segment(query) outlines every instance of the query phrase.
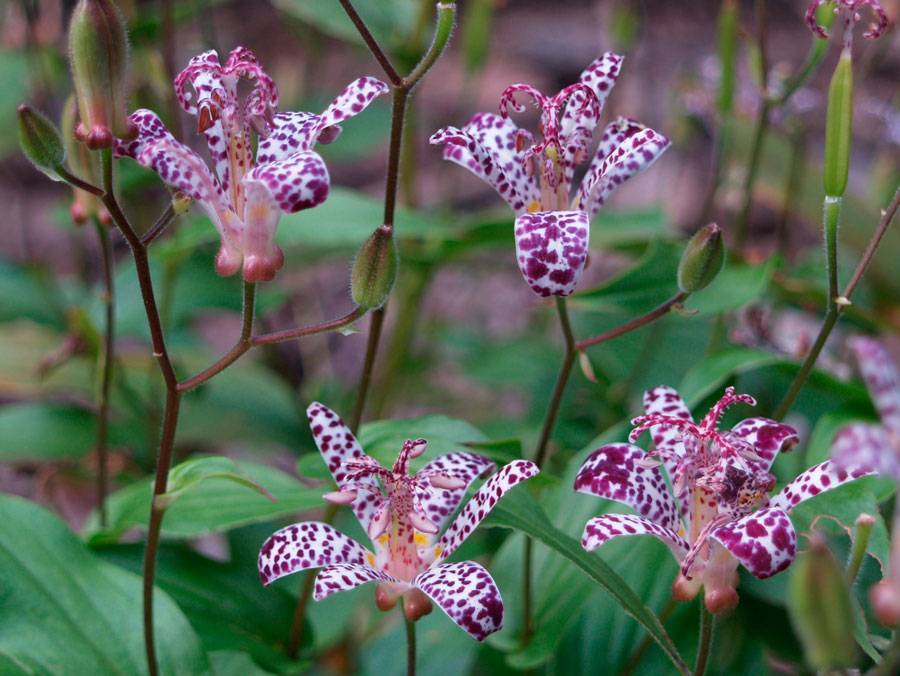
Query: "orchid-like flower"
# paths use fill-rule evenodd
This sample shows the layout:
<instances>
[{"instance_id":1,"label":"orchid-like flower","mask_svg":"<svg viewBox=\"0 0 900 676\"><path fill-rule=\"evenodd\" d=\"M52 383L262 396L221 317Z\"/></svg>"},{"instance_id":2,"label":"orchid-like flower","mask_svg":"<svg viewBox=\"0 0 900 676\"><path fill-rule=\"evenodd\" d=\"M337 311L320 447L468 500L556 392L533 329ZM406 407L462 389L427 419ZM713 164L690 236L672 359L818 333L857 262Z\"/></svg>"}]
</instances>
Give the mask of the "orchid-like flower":
<instances>
[{"instance_id":1,"label":"orchid-like flower","mask_svg":"<svg viewBox=\"0 0 900 676\"><path fill-rule=\"evenodd\" d=\"M410 475L409 462L424 453L428 443L423 439L405 441L393 468L387 469L365 453L338 414L316 402L307 409L313 437L339 489L323 497L333 503L350 505L373 544L374 553L327 524L318 522L302 522L277 531L262 545L258 563L261 580L265 586L286 575L311 568L322 568L315 581L314 598L319 601L338 591L348 590L368 582L377 582L376 603L381 610L391 609L402 596L407 617L414 621L431 610L431 601L436 602L457 625L480 641L503 626L503 605L499 590L487 570L475 562L444 563L511 487L538 474L537 465L521 459L507 464L483 484L447 529L443 528L460 503L469 485L477 478L491 473L495 466L488 458L465 452L448 453L429 462L416 473Z\"/></svg>"},{"instance_id":2,"label":"orchid-like flower","mask_svg":"<svg viewBox=\"0 0 900 676\"><path fill-rule=\"evenodd\" d=\"M644 394L646 415L633 419L632 443L648 428L656 447L650 454L629 443L608 444L594 451L584 463L575 480L575 490L629 505L638 515L608 514L590 519L583 532L582 547L591 552L614 537L651 534L664 542L680 562L680 572L673 585L673 596L680 601L692 599L705 587L705 605L715 614L737 605L737 567L740 563L758 578L767 578L787 568L795 557L797 536L788 514L797 504L870 472L859 468L840 469L828 461L808 469L772 497L768 496L776 481L769 470L778 452L790 450L798 441L797 433L789 426L761 417L745 419L729 431L718 430L718 423L725 410L737 402L756 405L752 397L728 390L699 423L693 421L689 410L675 389L660 385Z\"/></svg>"},{"instance_id":3,"label":"orchid-like flower","mask_svg":"<svg viewBox=\"0 0 900 676\"><path fill-rule=\"evenodd\" d=\"M882 424L852 423L842 428L836 435L831 451L833 462L840 467L867 466L879 474L892 478L900 485L900 374L887 352L877 340L864 337L857 337L848 341L858 363L863 377ZM900 624L900 502L895 510L892 545L888 573L884 580L871 590L871 599L876 616L885 624L891 626Z\"/></svg>"},{"instance_id":4,"label":"orchid-like flower","mask_svg":"<svg viewBox=\"0 0 900 676\"><path fill-rule=\"evenodd\" d=\"M361 112L376 97L389 91L384 83L372 77L362 77L352 82L321 115L305 112L276 112L279 99L277 88L249 49L236 47L223 67L215 50L195 56L175 80L176 95L184 110L197 118L197 130L205 136L215 172L192 150L175 139L154 112L140 108L129 117L140 133L134 141L117 140L115 155L130 157L159 174L163 181L187 195L202 207L220 234L221 246L216 258L216 272L227 277L241 269L246 282L270 281L283 264L283 253L273 241L281 213L293 213L322 204L329 194L330 178L322 157L313 150L315 144L334 141L341 131L340 122ZM239 93L239 82L246 79L252 87L246 97ZM259 137L254 161L252 133Z\"/></svg>"},{"instance_id":5,"label":"orchid-like flower","mask_svg":"<svg viewBox=\"0 0 900 676\"><path fill-rule=\"evenodd\" d=\"M528 84L512 84L501 95L499 113L476 113L463 128L445 127L431 136L430 143L444 145L443 157L467 168L494 188L512 208L516 216L515 227L516 254L520 270L535 294L565 296L573 293L586 263L590 222L615 188L651 165L669 146L668 138L631 119L620 117L606 127L580 186L574 191L573 180L576 167L588 159L593 132L599 120L603 104L616 81L623 57L608 52L593 62L582 74L579 81L549 98ZM522 113L526 108L514 98L520 92L530 97L539 108L541 140L537 143L531 133L519 128L509 117L509 109Z\"/></svg>"},{"instance_id":6,"label":"orchid-like flower","mask_svg":"<svg viewBox=\"0 0 900 676\"><path fill-rule=\"evenodd\" d=\"M829 35L825 27L819 23L816 15L819 7L826 2L835 1L834 13L844 20L844 46L849 48L852 42L852 33L854 25L862 19L861 10L867 6L874 16L874 20L867 31L862 36L868 39L876 39L883 34L889 23L887 14L878 0L813 0L806 11L805 19L810 29L818 36L823 39L827 39Z\"/></svg>"}]
</instances>

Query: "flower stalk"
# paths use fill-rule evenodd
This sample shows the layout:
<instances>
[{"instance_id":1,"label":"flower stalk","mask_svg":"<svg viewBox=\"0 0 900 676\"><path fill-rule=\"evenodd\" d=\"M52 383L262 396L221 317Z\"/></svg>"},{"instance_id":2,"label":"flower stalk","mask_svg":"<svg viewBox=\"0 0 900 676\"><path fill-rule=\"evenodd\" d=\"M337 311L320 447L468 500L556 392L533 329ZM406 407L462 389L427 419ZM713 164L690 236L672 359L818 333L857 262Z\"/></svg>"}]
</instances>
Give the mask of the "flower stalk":
<instances>
[{"instance_id":1,"label":"flower stalk","mask_svg":"<svg viewBox=\"0 0 900 676\"><path fill-rule=\"evenodd\" d=\"M96 489L98 514L101 528L106 527L108 520L106 497L108 493L108 450L107 445L110 402L110 395L115 354L115 304L113 274L114 259L107 226L94 217L94 224L98 239L101 258L102 284L101 301L104 307L103 342L99 356L98 403L96 449L97 461Z\"/></svg>"}]
</instances>

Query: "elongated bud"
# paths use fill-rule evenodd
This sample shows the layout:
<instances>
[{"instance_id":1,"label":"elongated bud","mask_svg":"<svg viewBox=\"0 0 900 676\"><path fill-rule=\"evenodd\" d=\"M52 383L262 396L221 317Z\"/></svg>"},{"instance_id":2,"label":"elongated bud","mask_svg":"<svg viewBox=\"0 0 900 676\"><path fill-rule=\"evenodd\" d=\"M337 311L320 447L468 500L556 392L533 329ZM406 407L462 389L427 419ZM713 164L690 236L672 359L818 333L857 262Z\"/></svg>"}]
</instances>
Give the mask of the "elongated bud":
<instances>
[{"instance_id":1,"label":"elongated bud","mask_svg":"<svg viewBox=\"0 0 900 676\"><path fill-rule=\"evenodd\" d=\"M831 80L828 99L824 161L824 187L826 195L832 197L842 196L846 188L850 162L853 106L853 90L852 63L849 49L844 49L838 62Z\"/></svg>"},{"instance_id":2,"label":"elongated bud","mask_svg":"<svg viewBox=\"0 0 900 676\"><path fill-rule=\"evenodd\" d=\"M721 116L731 112L733 105L736 59L738 39L739 11L736 0L723 0L717 23L717 49L720 68L720 76L717 100L717 110Z\"/></svg>"},{"instance_id":3,"label":"elongated bud","mask_svg":"<svg viewBox=\"0 0 900 676\"><path fill-rule=\"evenodd\" d=\"M724 246L721 229L716 223L711 223L697 232L687 244L678 267L677 278L679 289L685 293L693 293L703 289L711 283L723 267L724 261Z\"/></svg>"},{"instance_id":4,"label":"elongated bud","mask_svg":"<svg viewBox=\"0 0 900 676\"><path fill-rule=\"evenodd\" d=\"M385 303L390 293L395 280L398 266L398 254L394 243L392 227L383 224L370 236L360 249L354 262L351 277L351 291L354 302L364 309L377 309Z\"/></svg>"},{"instance_id":5,"label":"elongated bud","mask_svg":"<svg viewBox=\"0 0 900 676\"><path fill-rule=\"evenodd\" d=\"M853 609L848 586L842 569L829 550L823 538L815 533L810 537L810 549L801 555L792 567L792 572L789 582L789 611L793 626L801 640L808 665L815 670L828 670L851 666L855 663L856 651L853 629Z\"/></svg>"},{"instance_id":6,"label":"elongated bud","mask_svg":"<svg viewBox=\"0 0 900 676\"><path fill-rule=\"evenodd\" d=\"M80 123L77 130L78 137L92 149L110 147L114 137L131 138L137 132L126 117L126 85L128 46L124 21L117 7L109 0L80 0L72 15L69 32L70 58L80 117Z\"/></svg>"},{"instance_id":7,"label":"elongated bud","mask_svg":"<svg viewBox=\"0 0 900 676\"><path fill-rule=\"evenodd\" d=\"M64 167L66 154L62 138L59 131L51 121L25 104L21 104L17 107L19 127L19 141L23 152L36 168L55 181L63 180L60 174Z\"/></svg>"}]
</instances>

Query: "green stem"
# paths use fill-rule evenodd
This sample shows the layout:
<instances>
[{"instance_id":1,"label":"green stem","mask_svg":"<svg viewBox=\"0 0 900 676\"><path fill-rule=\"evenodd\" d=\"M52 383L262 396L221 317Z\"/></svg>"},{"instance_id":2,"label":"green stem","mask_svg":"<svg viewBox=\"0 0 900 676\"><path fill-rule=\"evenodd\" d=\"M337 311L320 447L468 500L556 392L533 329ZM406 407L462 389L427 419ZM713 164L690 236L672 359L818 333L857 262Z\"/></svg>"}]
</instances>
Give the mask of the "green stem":
<instances>
[{"instance_id":1,"label":"green stem","mask_svg":"<svg viewBox=\"0 0 900 676\"><path fill-rule=\"evenodd\" d=\"M702 676L705 674L709 659L712 644L714 619L712 615L707 609L704 603L700 601L700 625L698 643L698 652L693 672L694 676Z\"/></svg>"},{"instance_id":2,"label":"green stem","mask_svg":"<svg viewBox=\"0 0 900 676\"><path fill-rule=\"evenodd\" d=\"M826 265L828 285L827 301L829 308L834 304L838 296L837 238L840 222L842 202L843 197L826 197L824 203L824 233L826 249Z\"/></svg>"},{"instance_id":3,"label":"green stem","mask_svg":"<svg viewBox=\"0 0 900 676\"><path fill-rule=\"evenodd\" d=\"M883 211L881 219L842 295L834 297L834 302L830 302L822 325L815 341L782 401L772 414L775 419L780 420L786 415L809 376L831 332L845 308L849 305L854 291L871 262L879 245L894 217L900 203L900 189L897 189L888 208ZM831 286L832 275L829 269L829 299L832 298ZM833 278L836 286L836 265ZM826 229L826 244L828 240L827 227ZM826 253L831 260L831 251ZM826 221L828 217L826 204Z\"/></svg>"},{"instance_id":4,"label":"green stem","mask_svg":"<svg viewBox=\"0 0 900 676\"><path fill-rule=\"evenodd\" d=\"M555 300L560 327L564 338L565 352L554 389L549 402L536 451L534 457L534 462L541 469L546 459L549 440L553 430L567 382L570 376L576 352L576 345L568 314L567 304L565 298L557 296Z\"/></svg>"},{"instance_id":5,"label":"green stem","mask_svg":"<svg viewBox=\"0 0 900 676\"><path fill-rule=\"evenodd\" d=\"M105 311L103 348L100 357L100 381L98 391L97 452L97 501L101 528L106 527L108 520L106 497L108 490L108 452L107 445L110 396L114 358L115 330L115 314L113 272L114 261L107 227L94 218L94 223L100 245L103 285L101 296Z\"/></svg>"},{"instance_id":6,"label":"green stem","mask_svg":"<svg viewBox=\"0 0 900 676\"><path fill-rule=\"evenodd\" d=\"M876 520L870 515L863 513L857 519L855 525L855 533L853 539L852 548L846 571L846 578L848 586L852 586L855 582L860 569L865 557L869 542L872 529Z\"/></svg>"},{"instance_id":7,"label":"green stem","mask_svg":"<svg viewBox=\"0 0 900 676\"><path fill-rule=\"evenodd\" d=\"M742 206L735 222L735 242L738 247L743 245L747 237L752 206L754 188L762 156L762 150L770 119L771 105L767 99L762 99L760 104L754 128L751 152L742 190Z\"/></svg>"},{"instance_id":8,"label":"green stem","mask_svg":"<svg viewBox=\"0 0 900 676\"><path fill-rule=\"evenodd\" d=\"M415 676L416 672L416 636L415 623L404 617L406 630L407 648L407 676Z\"/></svg>"}]
</instances>

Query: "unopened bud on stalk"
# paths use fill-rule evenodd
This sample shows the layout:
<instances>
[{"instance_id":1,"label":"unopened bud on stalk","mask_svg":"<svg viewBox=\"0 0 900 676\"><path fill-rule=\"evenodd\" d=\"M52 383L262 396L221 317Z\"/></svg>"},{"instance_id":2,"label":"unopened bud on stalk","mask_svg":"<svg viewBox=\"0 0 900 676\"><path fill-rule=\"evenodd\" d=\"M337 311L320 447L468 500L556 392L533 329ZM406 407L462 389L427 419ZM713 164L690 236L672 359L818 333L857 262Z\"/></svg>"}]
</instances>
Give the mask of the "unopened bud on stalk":
<instances>
[{"instance_id":1,"label":"unopened bud on stalk","mask_svg":"<svg viewBox=\"0 0 900 676\"><path fill-rule=\"evenodd\" d=\"M386 302L395 280L398 266L398 254L394 243L392 227L383 224L370 236L360 249L353 264L351 279L351 291L354 302L362 308L367 310L379 308Z\"/></svg>"},{"instance_id":2,"label":"unopened bud on stalk","mask_svg":"<svg viewBox=\"0 0 900 676\"><path fill-rule=\"evenodd\" d=\"M58 181L63 180L60 174L64 172L64 166L66 154L62 138L59 131L51 121L25 104L21 104L17 107L19 127L19 141L23 152L35 167L52 179Z\"/></svg>"},{"instance_id":3,"label":"unopened bud on stalk","mask_svg":"<svg viewBox=\"0 0 900 676\"><path fill-rule=\"evenodd\" d=\"M77 104L74 96L69 96L64 107L61 120L62 134L69 169L76 177L95 185L99 183L99 169L98 158L82 143L75 138L75 128L78 123ZM107 222L109 218L108 212L102 207L99 199L94 195L80 188L73 187L73 200L70 206L70 213L73 221L77 224L81 224L87 221L91 216L96 216L103 222Z\"/></svg>"},{"instance_id":4,"label":"unopened bud on stalk","mask_svg":"<svg viewBox=\"0 0 900 676\"><path fill-rule=\"evenodd\" d=\"M70 58L80 117L76 135L92 149L111 147L114 137L131 138L137 132L126 116L126 86L128 46L124 21L118 9L111 0L80 0L72 15L69 32Z\"/></svg>"},{"instance_id":5,"label":"unopened bud on stalk","mask_svg":"<svg viewBox=\"0 0 900 676\"><path fill-rule=\"evenodd\" d=\"M724 261L724 246L721 228L715 223L711 223L697 232L690 240L685 249L678 267L677 278L679 289L685 293L694 293L708 286L715 278L723 267Z\"/></svg>"},{"instance_id":6,"label":"unopened bud on stalk","mask_svg":"<svg viewBox=\"0 0 900 676\"><path fill-rule=\"evenodd\" d=\"M851 144L853 105L853 87L852 64L850 50L845 48L842 53L831 80L828 98L824 160L824 184L825 194L830 197L841 197L846 189L849 170Z\"/></svg>"},{"instance_id":7,"label":"unopened bud on stalk","mask_svg":"<svg viewBox=\"0 0 900 676\"><path fill-rule=\"evenodd\" d=\"M820 535L812 533L809 550L801 555L794 564L789 582L789 610L793 625L801 640L808 665L816 670L828 670L851 666L855 663L856 651L853 629L853 609L849 589L842 569L831 553L825 541Z\"/></svg>"}]
</instances>

